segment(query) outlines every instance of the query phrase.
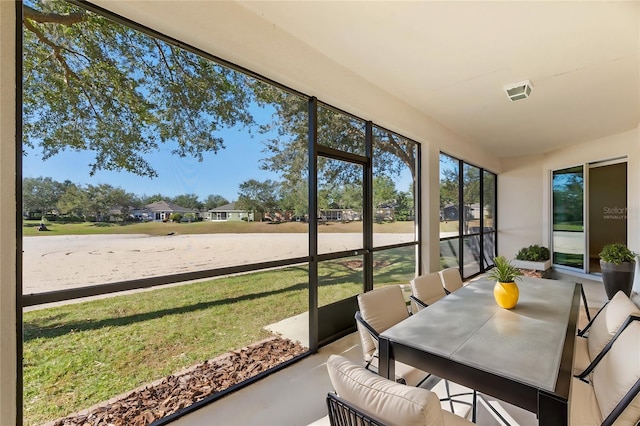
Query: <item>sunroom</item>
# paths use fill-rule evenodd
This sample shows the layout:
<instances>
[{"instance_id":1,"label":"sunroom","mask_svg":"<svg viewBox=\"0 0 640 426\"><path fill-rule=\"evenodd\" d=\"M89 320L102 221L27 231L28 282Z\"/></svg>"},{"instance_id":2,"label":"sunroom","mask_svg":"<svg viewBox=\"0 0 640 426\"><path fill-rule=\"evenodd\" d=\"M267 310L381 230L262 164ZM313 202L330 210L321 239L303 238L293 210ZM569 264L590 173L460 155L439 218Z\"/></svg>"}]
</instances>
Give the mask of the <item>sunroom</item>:
<instances>
[{"instance_id":1,"label":"sunroom","mask_svg":"<svg viewBox=\"0 0 640 426\"><path fill-rule=\"evenodd\" d=\"M37 154L51 161L66 145L49 145L49 155L30 150L46 138L46 128L27 141L34 118L29 102L32 69L42 76L54 68L25 59L23 48L31 39L50 40L50 59L55 62L59 40L37 30L45 21L30 21L35 31L23 26L22 2L0 2L1 138L0 309L0 410L3 424L35 424L56 419L89 406L73 406L73 411L25 420L31 404L47 396L25 388L30 380L33 313L50 304L166 287L176 284L218 280L243 288L231 279L282 270L283 287L269 287L269 275L258 288L261 295L284 294L287 288L296 289L289 316L270 320L274 325L293 317L302 333L304 352L275 374L286 374L317 352L355 332L356 294L389 284L407 284L414 276L455 266L466 281L489 271L497 254L513 259L520 248L535 244L550 248L553 271L571 281L602 282L598 253L607 242L619 241L640 253L640 2L515 2L402 2L150 1L70 1L67 7L84 11L148 39L159 52L180 52L209 62L232 82L252 81L254 122L260 139L280 141L271 145L270 172L252 182L264 159L250 156L251 150L225 142L245 157L234 169L221 174L204 156L205 172L180 162L171 172L182 188L175 196L198 192L203 181L209 185L201 195L217 194L218 183L240 174L239 191L211 209L244 197L245 203L287 187L287 206L245 204L244 210L277 211L277 216L298 219L271 223L238 222L232 226L255 226L256 232L234 229L225 244L243 242L239 248L221 250L204 242L176 243L193 223L169 224L155 236L174 241L165 251L181 256L190 250L211 261L177 269L167 259L124 242L92 252L96 257L122 254L117 263L122 266L139 250L149 264L159 265L152 276L115 270L111 261L74 264L63 251L72 245L31 252L32 242L59 236L39 235L23 221L26 179L39 179L60 165L38 170L31 161ZM58 269L90 268L97 276L69 287L35 286L36 259L51 259L59 255ZM236 297L220 294L219 299L190 301L194 307L253 300L253 292ZM96 326L78 323L60 325L71 335L77 331L99 332ZM29 7L44 12L62 2L24 2ZM40 275L53 281L55 266L41 267ZM268 241L243 240L254 233L269 234ZM144 316L189 309L176 305ZM216 400L202 405L202 413L215 412ZM334 220L323 220L322 211L341 212ZM61 208L41 205L42 218ZM284 126L284 117L301 117L293 126ZM86 189L98 188L105 181L87 181ZM390 181L397 190L390 196L383 192ZM182 425L199 414L178 416ZM185 349L167 356L179 362ZM96 323L115 324L117 315ZM87 179L100 169L83 169ZM276 176L289 186L272 186ZM233 254L219 262L221 252ZM67 389L70 400L80 397ZM259 389L261 379L249 385Z\"/></svg>"}]
</instances>

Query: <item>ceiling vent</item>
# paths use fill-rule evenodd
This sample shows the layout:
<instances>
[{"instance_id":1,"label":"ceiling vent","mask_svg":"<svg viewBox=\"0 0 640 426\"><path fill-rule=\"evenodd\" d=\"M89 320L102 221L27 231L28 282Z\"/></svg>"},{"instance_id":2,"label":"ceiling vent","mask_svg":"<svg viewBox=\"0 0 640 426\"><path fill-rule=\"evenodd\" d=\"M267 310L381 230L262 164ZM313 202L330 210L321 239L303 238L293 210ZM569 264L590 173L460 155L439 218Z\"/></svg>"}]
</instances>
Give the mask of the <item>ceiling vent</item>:
<instances>
[{"instance_id":1,"label":"ceiling vent","mask_svg":"<svg viewBox=\"0 0 640 426\"><path fill-rule=\"evenodd\" d=\"M504 90L511 101L515 101L525 99L529 97L532 90L533 86L530 80L526 80L524 81L504 86Z\"/></svg>"}]
</instances>

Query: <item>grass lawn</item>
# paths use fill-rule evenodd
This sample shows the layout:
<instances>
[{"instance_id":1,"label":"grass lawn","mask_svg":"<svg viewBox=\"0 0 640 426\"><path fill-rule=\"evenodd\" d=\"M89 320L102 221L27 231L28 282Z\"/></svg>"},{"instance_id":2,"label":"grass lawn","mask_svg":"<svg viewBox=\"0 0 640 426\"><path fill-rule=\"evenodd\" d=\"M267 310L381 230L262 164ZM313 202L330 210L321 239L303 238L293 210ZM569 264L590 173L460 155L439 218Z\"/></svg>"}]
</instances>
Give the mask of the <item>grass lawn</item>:
<instances>
[{"instance_id":1,"label":"grass lawn","mask_svg":"<svg viewBox=\"0 0 640 426\"><path fill-rule=\"evenodd\" d=\"M190 366L243 347L269 336L263 326L308 311L308 272L306 266L288 268L223 278L88 302L25 312L23 316L24 336L24 425L41 424L73 413ZM319 270L322 299L326 302L358 293L361 285L354 285L354 280L361 280L361 272L343 262L324 262ZM405 281L413 272L415 257L406 254L415 249L409 247L376 254L379 265L375 273L376 284Z\"/></svg>"},{"instance_id":2,"label":"grass lawn","mask_svg":"<svg viewBox=\"0 0 640 426\"><path fill-rule=\"evenodd\" d=\"M46 222L46 227L50 230L42 232L37 230L40 224L39 220L24 220L23 225L23 236L75 235L100 234L132 234L165 235L169 233L184 234L233 233L308 233L308 224L303 222L284 222L280 223L258 222L210 222L206 221L189 223L160 222L130 223L83 222L79 223ZM329 222L318 226L318 233L337 233L362 232L362 222L343 223L339 222ZM374 233L414 233L414 221L401 222L379 223L374 224Z\"/></svg>"},{"instance_id":3,"label":"grass lawn","mask_svg":"<svg viewBox=\"0 0 640 426\"><path fill-rule=\"evenodd\" d=\"M280 270L237 276L77 304L26 312L23 317L24 331L24 424L38 424L67 415L187 367L258 341L270 335L261 327L307 310L308 296L307 268L288 268Z\"/></svg>"}]
</instances>

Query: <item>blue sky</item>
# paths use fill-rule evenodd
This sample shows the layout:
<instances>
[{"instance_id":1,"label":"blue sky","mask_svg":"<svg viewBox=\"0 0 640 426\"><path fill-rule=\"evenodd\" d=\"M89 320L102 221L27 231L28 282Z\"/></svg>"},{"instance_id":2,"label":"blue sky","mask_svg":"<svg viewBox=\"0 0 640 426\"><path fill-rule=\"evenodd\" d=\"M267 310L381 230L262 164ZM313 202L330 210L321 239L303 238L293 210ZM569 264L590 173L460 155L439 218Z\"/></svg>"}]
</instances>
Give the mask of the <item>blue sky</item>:
<instances>
[{"instance_id":1,"label":"blue sky","mask_svg":"<svg viewBox=\"0 0 640 426\"><path fill-rule=\"evenodd\" d=\"M159 193L172 197L178 195L196 193L202 202L210 194L220 194L229 201L236 201L239 185L246 180L253 179L263 181L267 179L280 180L277 174L259 169L259 162L266 155L262 152L264 135L257 135L252 138L245 132L238 130L228 130L221 133L225 140L226 148L215 154L206 152L203 163L191 158L182 158L171 155L171 147L161 146L160 151L145 157L158 173L158 177L153 179L126 172L98 171L94 176L90 176L90 165L94 160L92 153L87 151L81 152L66 151L43 161L40 149L27 149L27 155L23 157L23 177L50 177L54 180L61 182L67 179L77 184L97 184L104 183L121 188L138 195L151 195Z\"/></svg>"}]
</instances>

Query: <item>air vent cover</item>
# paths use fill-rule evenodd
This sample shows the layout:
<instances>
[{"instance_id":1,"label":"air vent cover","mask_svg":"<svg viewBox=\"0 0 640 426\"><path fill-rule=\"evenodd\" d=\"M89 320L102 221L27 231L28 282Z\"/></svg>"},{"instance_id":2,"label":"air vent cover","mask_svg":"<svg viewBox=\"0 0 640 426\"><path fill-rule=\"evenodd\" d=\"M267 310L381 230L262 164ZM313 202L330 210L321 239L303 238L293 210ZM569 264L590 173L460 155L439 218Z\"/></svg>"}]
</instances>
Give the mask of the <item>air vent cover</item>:
<instances>
[{"instance_id":1,"label":"air vent cover","mask_svg":"<svg viewBox=\"0 0 640 426\"><path fill-rule=\"evenodd\" d=\"M511 101L515 101L525 99L529 97L533 88L533 86L530 80L526 80L524 81L504 86L504 90Z\"/></svg>"}]
</instances>

